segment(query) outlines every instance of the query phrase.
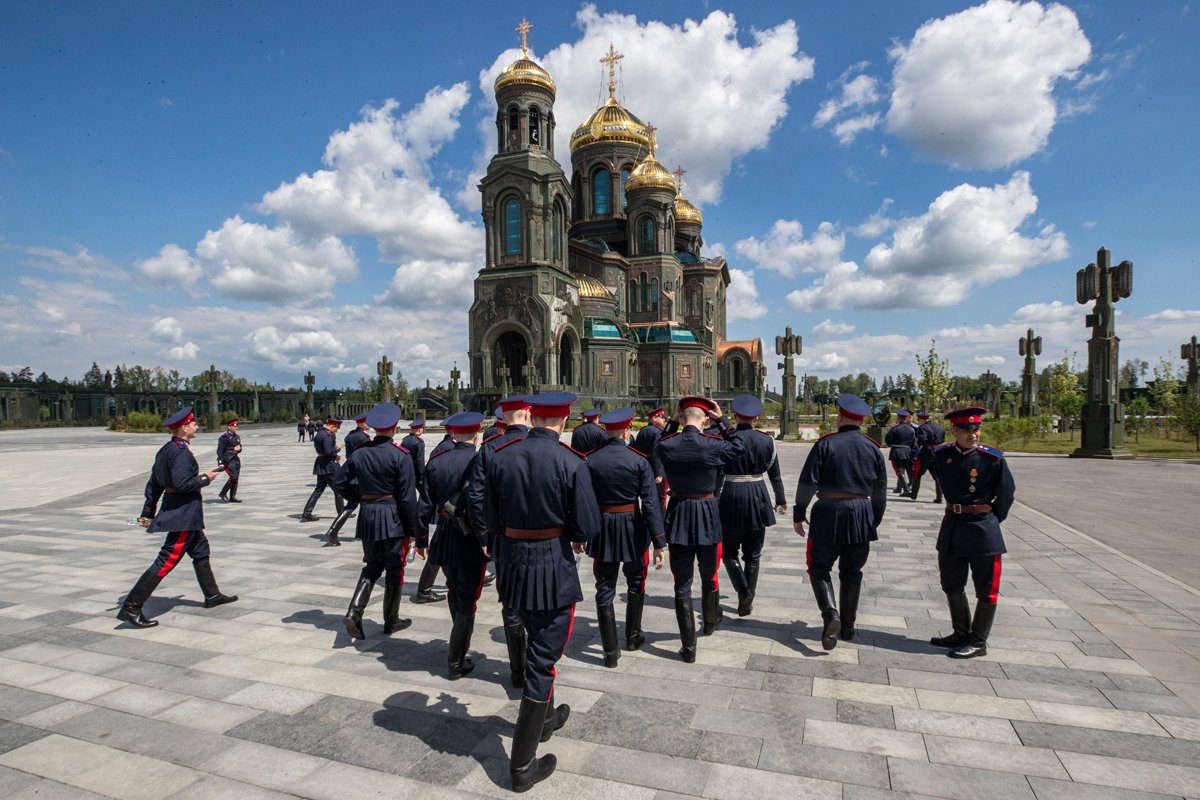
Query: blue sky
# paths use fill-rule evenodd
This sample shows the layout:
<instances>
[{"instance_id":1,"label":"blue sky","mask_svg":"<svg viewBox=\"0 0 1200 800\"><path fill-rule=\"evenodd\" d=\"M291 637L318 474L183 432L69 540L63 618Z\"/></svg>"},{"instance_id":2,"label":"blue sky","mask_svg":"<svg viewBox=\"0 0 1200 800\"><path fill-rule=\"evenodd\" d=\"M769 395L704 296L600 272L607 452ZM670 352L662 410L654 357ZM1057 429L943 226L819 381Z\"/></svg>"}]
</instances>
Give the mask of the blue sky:
<instances>
[{"instance_id":1,"label":"blue sky","mask_svg":"<svg viewBox=\"0 0 1200 800\"><path fill-rule=\"evenodd\" d=\"M393 3L0 4L0 263L0 367L79 377L92 363L162 365L191 375L212 364L256 380L295 386L308 368L327 386L355 384L386 351L410 381L444 382L453 361L465 364L471 283L483 260L477 183L493 147L491 83L519 52L516 24L529 17L531 53L557 80L558 158L570 169L565 137L606 97L599 58L611 42L622 52L620 100L659 129L659 160L686 168L683 191L704 212L706 252L727 257L731 268L730 337L772 339L788 324L805 339L798 371L828 377L862 370L880 376L912 371L934 336L955 373L1018 376L1017 338L1031 325L1045 340L1043 362L1086 349L1085 308L1074 303L1074 276L1102 244L1135 263L1133 296L1119 303L1122 358L1177 359L1179 344L1200 331L1200 277L1196 254L1198 80L1195 11L1186 3L705 3L679 2L568 4L533 1L514 11L483 3L455 3L453 14Z\"/></svg>"}]
</instances>

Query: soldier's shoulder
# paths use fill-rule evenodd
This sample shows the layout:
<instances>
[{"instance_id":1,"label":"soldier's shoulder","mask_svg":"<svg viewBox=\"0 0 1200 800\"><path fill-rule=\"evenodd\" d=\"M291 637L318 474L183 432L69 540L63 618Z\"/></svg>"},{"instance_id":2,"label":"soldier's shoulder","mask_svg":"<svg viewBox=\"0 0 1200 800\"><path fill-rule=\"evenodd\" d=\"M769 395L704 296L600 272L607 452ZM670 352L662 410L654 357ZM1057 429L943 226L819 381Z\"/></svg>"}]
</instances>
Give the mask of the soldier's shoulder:
<instances>
[{"instance_id":1,"label":"soldier's shoulder","mask_svg":"<svg viewBox=\"0 0 1200 800\"><path fill-rule=\"evenodd\" d=\"M454 451L451 449L443 449L443 450L435 452L429 457L428 463L432 463L436 459L440 457L445 454Z\"/></svg>"},{"instance_id":2,"label":"soldier's shoulder","mask_svg":"<svg viewBox=\"0 0 1200 800\"><path fill-rule=\"evenodd\" d=\"M646 453L642 452L642 451L631 446L624 448L632 453L645 459L649 459L651 457Z\"/></svg>"},{"instance_id":3,"label":"soldier's shoulder","mask_svg":"<svg viewBox=\"0 0 1200 800\"><path fill-rule=\"evenodd\" d=\"M1004 458L1004 452L996 448L984 444L980 444L976 447L979 451L996 458Z\"/></svg>"},{"instance_id":4,"label":"soldier's shoulder","mask_svg":"<svg viewBox=\"0 0 1200 800\"><path fill-rule=\"evenodd\" d=\"M674 439L680 435L681 431L676 431L669 434L664 434L660 436L659 441L660 444L668 441Z\"/></svg>"},{"instance_id":5,"label":"soldier's shoulder","mask_svg":"<svg viewBox=\"0 0 1200 800\"><path fill-rule=\"evenodd\" d=\"M524 441L523 436L518 438L513 438L497 445L493 448L492 453L496 454L519 443Z\"/></svg>"},{"instance_id":6,"label":"soldier's shoulder","mask_svg":"<svg viewBox=\"0 0 1200 800\"><path fill-rule=\"evenodd\" d=\"M173 441L176 445L176 449L183 450L187 450L189 446L187 442L181 439L174 439Z\"/></svg>"},{"instance_id":7,"label":"soldier's shoulder","mask_svg":"<svg viewBox=\"0 0 1200 800\"><path fill-rule=\"evenodd\" d=\"M839 431L834 430L820 436L817 441L820 441L836 435Z\"/></svg>"},{"instance_id":8,"label":"soldier's shoulder","mask_svg":"<svg viewBox=\"0 0 1200 800\"><path fill-rule=\"evenodd\" d=\"M711 434L701 431L701 436L706 437L710 439L714 439L719 441L723 441L723 437L719 435Z\"/></svg>"},{"instance_id":9,"label":"soldier's shoulder","mask_svg":"<svg viewBox=\"0 0 1200 800\"><path fill-rule=\"evenodd\" d=\"M945 443L934 448L934 453L939 453L948 449L954 446L954 443Z\"/></svg>"},{"instance_id":10,"label":"soldier's shoulder","mask_svg":"<svg viewBox=\"0 0 1200 800\"><path fill-rule=\"evenodd\" d=\"M876 447L881 449L882 445L876 440L872 437L866 434L862 434L862 438Z\"/></svg>"},{"instance_id":11,"label":"soldier's shoulder","mask_svg":"<svg viewBox=\"0 0 1200 800\"><path fill-rule=\"evenodd\" d=\"M393 439L391 442L392 446L399 450L405 454L411 454L411 451L403 445L397 442Z\"/></svg>"},{"instance_id":12,"label":"soldier's shoulder","mask_svg":"<svg viewBox=\"0 0 1200 800\"><path fill-rule=\"evenodd\" d=\"M581 459L586 460L587 453L579 451L572 447L568 444L564 442L560 441L558 444Z\"/></svg>"},{"instance_id":13,"label":"soldier's shoulder","mask_svg":"<svg viewBox=\"0 0 1200 800\"><path fill-rule=\"evenodd\" d=\"M759 429L752 429L754 433L760 434L774 440L774 435L765 430Z\"/></svg>"}]
</instances>

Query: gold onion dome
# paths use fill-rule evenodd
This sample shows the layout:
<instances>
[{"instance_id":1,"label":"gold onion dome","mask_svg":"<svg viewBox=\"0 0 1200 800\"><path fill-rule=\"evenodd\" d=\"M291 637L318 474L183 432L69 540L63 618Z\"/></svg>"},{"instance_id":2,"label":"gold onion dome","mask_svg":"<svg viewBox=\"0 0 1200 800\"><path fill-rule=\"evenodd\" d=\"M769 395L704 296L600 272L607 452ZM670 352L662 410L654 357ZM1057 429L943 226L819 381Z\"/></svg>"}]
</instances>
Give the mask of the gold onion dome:
<instances>
[{"instance_id":1,"label":"gold onion dome","mask_svg":"<svg viewBox=\"0 0 1200 800\"><path fill-rule=\"evenodd\" d=\"M580 299L592 298L595 299L606 299L611 300L613 295L599 280L592 276L585 274L575 274L579 292Z\"/></svg>"},{"instance_id":2,"label":"gold onion dome","mask_svg":"<svg viewBox=\"0 0 1200 800\"><path fill-rule=\"evenodd\" d=\"M506 87L513 85L533 85L541 87L549 91L554 96L556 92L556 86L549 73L529 57L527 35L533 26L523 19L521 24L515 29L521 34L522 56L504 69L495 81L494 88L497 92Z\"/></svg>"},{"instance_id":3,"label":"gold onion dome","mask_svg":"<svg viewBox=\"0 0 1200 800\"><path fill-rule=\"evenodd\" d=\"M684 222L703 223L703 218L701 212L680 193L675 196L675 214L677 222Z\"/></svg>"},{"instance_id":4,"label":"gold onion dome","mask_svg":"<svg viewBox=\"0 0 1200 800\"><path fill-rule=\"evenodd\" d=\"M607 101L572 133L570 145L572 152L583 146L603 141L631 143L643 148L649 148L650 135L647 125L622 106L610 95Z\"/></svg>"},{"instance_id":5,"label":"gold onion dome","mask_svg":"<svg viewBox=\"0 0 1200 800\"><path fill-rule=\"evenodd\" d=\"M652 148L650 153L634 168L626 182L626 192L644 188L656 188L665 189L675 192L677 188L676 177L654 158Z\"/></svg>"}]
</instances>

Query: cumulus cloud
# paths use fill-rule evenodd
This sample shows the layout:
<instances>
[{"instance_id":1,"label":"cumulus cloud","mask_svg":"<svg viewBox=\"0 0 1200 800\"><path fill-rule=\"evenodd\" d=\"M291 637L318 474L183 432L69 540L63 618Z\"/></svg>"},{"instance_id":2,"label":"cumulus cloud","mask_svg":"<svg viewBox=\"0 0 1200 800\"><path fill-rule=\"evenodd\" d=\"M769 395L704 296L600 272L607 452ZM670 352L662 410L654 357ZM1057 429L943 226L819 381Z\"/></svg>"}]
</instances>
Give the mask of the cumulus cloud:
<instances>
[{"instance_id":1,"label":"cumulus cloud","mask_svg":"<svg viewBox=\"0 0 1200 800\"><path fill-rule=\"evenodd\" d=\"M922 25L908 44L896 44L891 51L894 66L886 129L899 135L922 153L959 167L1002 168L1044 149L1059 112L1054 90L1059 81L1074 79L1090 57L1091 47L1073 10L1059 4L1019 3L1008 0L991 0L984 4Z\"/></svg>"},{"instance_id":2,"label":"cumulus cloud","mask_svg":"<svg viewBox=\"0 0 1200 800\"><path fill-rule=\"evenodd\" d=\"M171 348L168 352L170 358L177 361L194 361L198 354L200 348L193 342L189 341L180 346Z\"/></svg>"},{"instance_id":3,"label":"cumulus cloud","mask_svg":"<svg viewBox=\"0 0 1200 800\"><path fill-rule=\"evenodd\" d=\"M812 331L814 335L825 337L842 335L852 333L856 328L856 326L842 321L837 321L830 319L825 319L813 327Z\"/></svg>"},{"instance_id":4,"label":"cumulus cloud","mask_svg":"<svg viewBox=\"0 0 1200 800\"><path fill-rule=\"evenodd\" d=\"M1006 363L1005 357L997 355L977 355L972 358L972 364L983 366L1000 366Z\"/></svg>"},{"instance_id":5,"label":"cumulus cloud","mask_svg":"<svg viewBox=\"0 0 1200 800\"><path fill-rule=\"evenodd\" d=\"M892 198L885 198L879 209L858 225L849 229L852 234L861 238L875 238L882 235L893 227L897 222L888 215L888 209L894 202Z\"/></svg>"},{"instance_id":6,"label":"cumulus cloud","mask_svg":"<svg viewBox=\"0 0 1200 800\"><path fill-rule=\"evenodd\" d=\"M387 290L373 298L376 303L412 309L431 306L466 309L472 304L472 293L465 289L473 285L473 280L480 267L480 263L469 261L449 261L441 259L407 261L396 269Z\"/></svg>"},{"instance_id":7,"label":"cumulus cloud","mask_svg":"<svg viewBox=\"0 0 1200 800\"><path fill-rule=\"evenodd\" d=\"M128 277L126 272L104 257L93 254L85 247L78 245L73 253L58 249L39 247L26 247L25 252L32 257L29 264L56 273L74 275L87 278L123 279Z\"/></svg>"},{"instance_id":8,"label":"cumulus cloud","mask_svg":"<svg viewBox=\"0 0 1200 800\"><path fill-rule=\"evenodd\" d=\"M189 252L175 244L167 244L161 248L158 255L135 263L135 270L149 283L156 286L179 286L184 288L191 294L195 295L197 284L202 273L199 267Z\"/></svg>"},{"instance_id":9,"label":"cumulus cloud","mask_svg":"<svg viewBox=\"0 0 1200 800\"><path fill-rule=\"evenodd\" d=\"M797 272L828 271L839 262L845 243L845 236L830 222L821 223L816 233L806 239L803 226L797 220L776 220L768 233L761 239L751 237L735 242L734 251L762 268L771 269L791 278Z\"/></svg>"},{"instance_id":10,"label":"cumulus cloud","mask_svg":"<svg viewBox=\"0 0 1200 800\"><path fill-rule=\"evenodd\" d=\"M173 317L164 317L155 321L151 327L151 337L158 341L170 343L179 343L183 337L183 331L177 319Z\"/></svg>"},{"instance_id":11,"label":"cumulus cloud","mask_svg":"<svg viewBox=\"0 0 1200 800\"><path fill-rule=\"evenodd\" d=\"M733 321L745 319L755 319L765 316L768 312L768 308L760 301L753 271L729 268L730 282L726 296L727 319Z\"/></svg>"},{"instance_id":12,"label":"cumulus cloud","mask_svg":"<svg viewBox=\"0 0 1200 800\"><path fill-rule=\"evenodd\" d=\"M1174 322L1177 321L1183 321L1200 318L1200 310L1188 310L1167 309L1149 315L1144 318L1148 320Z\"/></svg>"},{"instance_id":13,"label":"cumulus cloud","mask_svg":"<svg viewBox=\"0 0 1200 800\"><path fill-rule=\"evenodd\" d=\"M1076 306L1065 304L1061 301L1055 300L1049 303L1036 303L1023 305L1014 312L1013 321L1024 324L1049 323L1063 322L1075 319L1083 312Z\"/></svg>"},{"instance_id":14,"label":"cumulus cloud","mask_svg":"<svg viewBox=\"0 0 1200 800\"><path fill-rule=\"evenodd\" d=\"M860 72L869 66L869 62L861 62L843 73L836 83L837 95L822 103L813 119L814 128L825 127L837 121L833 129L841 144L848 145L863 131L876 127L881 119L881 113L866 110L883 99L877 78Z\"/></svg>"}]
</instances>

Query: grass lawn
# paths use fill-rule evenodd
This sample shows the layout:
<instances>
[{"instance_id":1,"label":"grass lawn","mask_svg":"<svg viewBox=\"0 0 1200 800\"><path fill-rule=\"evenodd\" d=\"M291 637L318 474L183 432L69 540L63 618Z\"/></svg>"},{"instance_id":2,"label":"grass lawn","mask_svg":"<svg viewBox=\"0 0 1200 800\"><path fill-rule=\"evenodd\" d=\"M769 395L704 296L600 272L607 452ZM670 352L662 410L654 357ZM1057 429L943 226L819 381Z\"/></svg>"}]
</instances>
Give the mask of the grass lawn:
<instances>
[{"instance_id":1,"label":"grass lawn","mask_svg":"<svg viewBox=\"0 0 1200 800\"><path fill-rule=\"evenodd\" d=\"M1133 437L1127 435L1125 445L1135 456L1149 457L1200 458L1200 451L1197 451L1195 441L1190 439L1180 439L1176 434L1167 439L1161 432L1140 434L1140 441L1135 441ZM1017 452L1070 454L1080 445L1080 435L1077 430L1073 435L1052 433L1039 437L1035 437L1026 442L1016 439L1006 442L1006 446L1000 449ZM988 443L986 423L983 429L982 442Z\"/></svg>"}]
</instances>

